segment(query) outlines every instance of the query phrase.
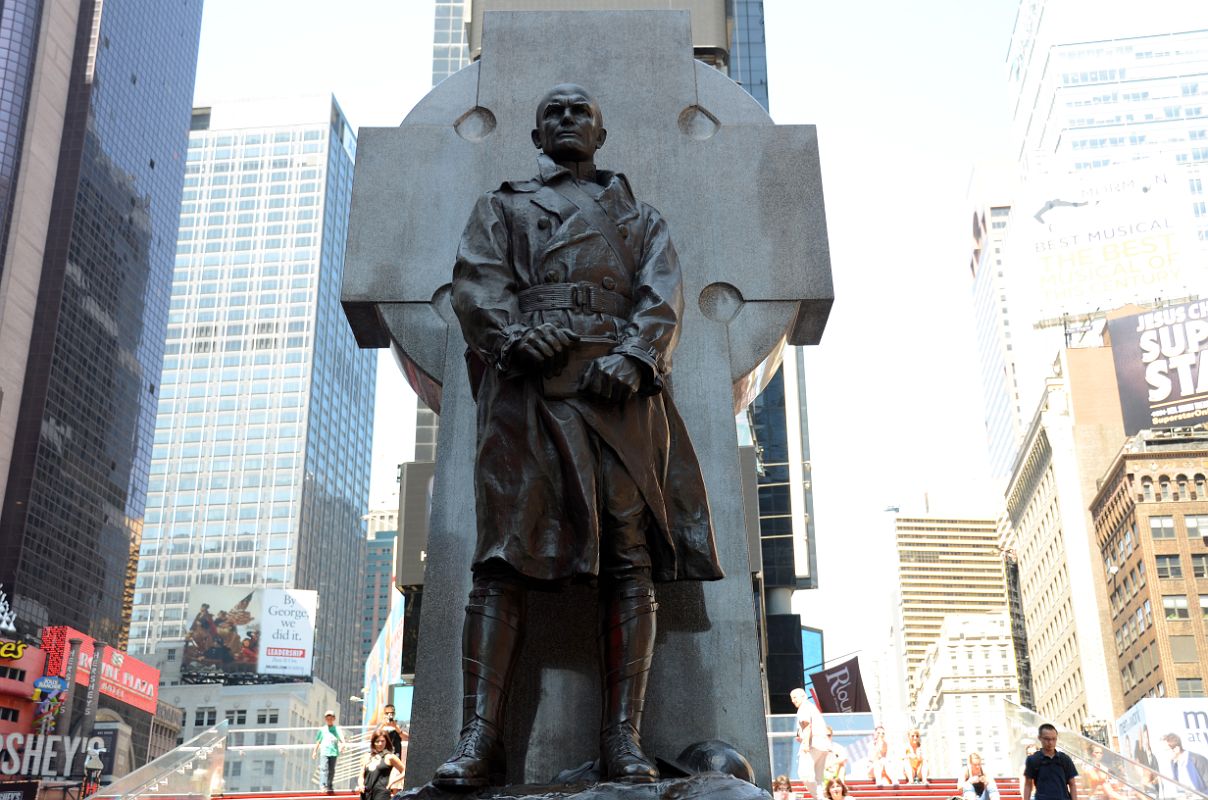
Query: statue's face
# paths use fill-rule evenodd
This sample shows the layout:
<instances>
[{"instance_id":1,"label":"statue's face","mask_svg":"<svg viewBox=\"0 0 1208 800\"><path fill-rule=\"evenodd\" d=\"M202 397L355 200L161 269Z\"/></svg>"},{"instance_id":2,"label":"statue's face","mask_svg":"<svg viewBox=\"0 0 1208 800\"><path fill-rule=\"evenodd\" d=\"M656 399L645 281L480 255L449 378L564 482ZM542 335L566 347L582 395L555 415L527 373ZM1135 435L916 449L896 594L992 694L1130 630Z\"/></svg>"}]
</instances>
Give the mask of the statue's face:
<instances>
[{"instance_id":1,"label":"statue's face","mask_svg":"<svg viewBox=\"0 0 1208 800\"><path fill-rule=\"evenodd\" d=\"M599 107L593 98L582 88L571 84L564 84L553 88L542 100L537 109L536 127L532 133L533 142L547 155L558 161L586 161L592 159L596 150L603 145L606 135Z\"/></svg>"}]
</instances>

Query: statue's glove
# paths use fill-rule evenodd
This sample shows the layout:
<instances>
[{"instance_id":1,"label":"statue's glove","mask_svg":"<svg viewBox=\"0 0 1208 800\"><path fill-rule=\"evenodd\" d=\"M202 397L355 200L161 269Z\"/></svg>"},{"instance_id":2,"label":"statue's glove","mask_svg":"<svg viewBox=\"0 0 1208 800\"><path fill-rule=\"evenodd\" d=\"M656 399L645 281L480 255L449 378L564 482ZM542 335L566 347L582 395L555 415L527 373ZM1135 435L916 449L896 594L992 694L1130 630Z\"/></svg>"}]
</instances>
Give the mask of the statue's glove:
<instances>
[{"instance_id":1,"label":"statue's glove","mask_svg":"<svg viewBox=\"0 0 1208 800\"><path fill-rule=\"evenodd\" d=\"M551 375L564 368L573 345L580 337L571 330L559 327L551 323L543 323L526 330L510 348L510 357L513 364L523 370L529 372L541 372L546 375Z\"/></svg>"},{"instance_id":2,"label":"statue's glove","mask_svg":"<svg viewBox=\"0 0 1208 800\"><path fill-rule=\"evenodd\" d=\"M580 386L581 390L602 400L613 402L621 402L629 398L638 391L641 385L641 373L638 363L630 357L619 354L609 354L598 358L591 362L584 374Z\"/></svg>"}]
</instances>

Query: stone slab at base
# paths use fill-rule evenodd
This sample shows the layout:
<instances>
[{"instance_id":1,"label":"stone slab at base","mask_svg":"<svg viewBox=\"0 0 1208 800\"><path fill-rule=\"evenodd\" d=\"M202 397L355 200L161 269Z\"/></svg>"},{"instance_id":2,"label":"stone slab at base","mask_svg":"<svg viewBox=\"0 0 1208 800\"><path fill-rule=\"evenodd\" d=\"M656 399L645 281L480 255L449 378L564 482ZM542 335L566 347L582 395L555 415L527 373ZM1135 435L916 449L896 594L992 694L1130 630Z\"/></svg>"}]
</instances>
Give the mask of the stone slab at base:
<instances>
[{"instance_id":1,"label":"stone slab at base","mask_svg":"<svg viewBox=\"0 0 1208 800\"><path fill-rule=\"evenodd\" d=\"M706 800L771 800L768 792L750 783L724 773L701 773L692 776L666 779L646 784L611 782L592 784L524 785L493 787L467 793L454 792L435 787L431 783L411 789L397 796L395 800Z\"/></svg>"}]
</instances>

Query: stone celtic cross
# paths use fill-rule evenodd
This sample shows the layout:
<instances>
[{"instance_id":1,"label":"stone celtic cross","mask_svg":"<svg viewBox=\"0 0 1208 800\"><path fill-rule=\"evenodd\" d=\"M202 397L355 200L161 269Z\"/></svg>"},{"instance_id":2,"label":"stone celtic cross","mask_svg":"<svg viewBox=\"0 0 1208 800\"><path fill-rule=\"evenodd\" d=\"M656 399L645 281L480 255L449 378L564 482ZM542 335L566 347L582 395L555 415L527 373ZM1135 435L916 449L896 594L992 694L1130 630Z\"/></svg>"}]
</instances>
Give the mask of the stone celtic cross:
<instances>
[{"instance_id":1,"label":"stone celtic cross","mask_svg":"<svg viewBox=\"0 0 1208 800\"><path fill-rule=\"evenodd\" d=\"M362 347L392 347L414 388L441 415L409 756L408 782L423 783L447 754L460 727L460 631L475 537L473 478L475 407L469 392L462 336L447 300L452 267L462 227L477 196L507 180L536 174L535 152L529 139L535 104L549 86L570 81L587 87L599 100L610 136L596 163L627 175L638 197L663 213L680 256L686 305L672 381L674 395L702 464L726 580L705 584L670 584L659 588L659 631L643 736L648 752L670 759L694 740L724 738L748 756L764 786L769 782L763 698L734 416L768 380L784 344L817 344L833 299L815 128L775 125L752 98L716 69L693 60L688 12L493 12L485 17L482 59L434 88L397 129L361 129L343 288L343 305ZM591 595L572 590L562 595L532 594L528 638L510 703L508 727L510 782L539 782L595 756L599 695Z\"/></svg>"}]
</instances>

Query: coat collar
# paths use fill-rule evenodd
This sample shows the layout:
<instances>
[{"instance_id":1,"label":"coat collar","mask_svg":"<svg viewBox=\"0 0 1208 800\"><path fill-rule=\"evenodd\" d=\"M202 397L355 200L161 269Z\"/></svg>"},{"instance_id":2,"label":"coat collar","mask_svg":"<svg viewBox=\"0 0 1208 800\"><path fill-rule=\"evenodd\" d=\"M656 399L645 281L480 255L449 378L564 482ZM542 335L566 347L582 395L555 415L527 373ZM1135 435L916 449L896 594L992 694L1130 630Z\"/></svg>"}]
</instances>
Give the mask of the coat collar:
<instances>
[{"instance_id":1,"label":"coat collar","mask_svg":"<svg viewBox=\"0 0 1208 800\"><path fill-rule=\"evenodd\" d=\"M535 192L533 199L534 203L565 220L577 210L551 187L564 180L571 179L570 172L545 155L540 153L538 160L539 175L536 179L520 184L513 184L513 190ZM597 181L605 190L599 201L617 222L626 221L638 215L637 204L627 179L623 174L597 169Z\"/></svg>"}]
</instances>

